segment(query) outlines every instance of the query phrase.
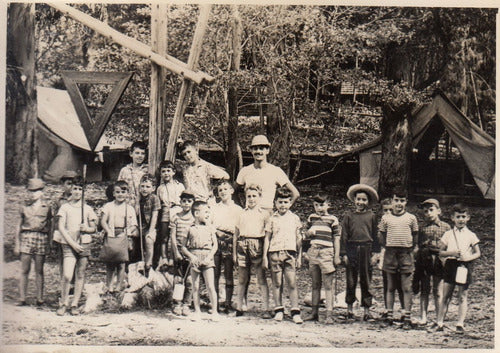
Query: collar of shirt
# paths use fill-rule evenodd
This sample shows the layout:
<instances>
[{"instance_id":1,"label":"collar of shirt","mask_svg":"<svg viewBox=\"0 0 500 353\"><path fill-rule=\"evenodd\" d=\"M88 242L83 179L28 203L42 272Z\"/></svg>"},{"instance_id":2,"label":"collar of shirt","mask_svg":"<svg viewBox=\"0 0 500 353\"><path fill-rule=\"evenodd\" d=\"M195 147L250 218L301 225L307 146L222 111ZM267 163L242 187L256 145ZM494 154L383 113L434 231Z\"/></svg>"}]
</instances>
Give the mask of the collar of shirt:
<instances>
[{"instance_id":1,"label":"collar of shirt","mask_svg":"<svg viewBox=\"0 0 500 353\"><path fill-rule=\"evenodd\" d=\"M460 233L466 232L469 231L467 227L468 226L464 226L462 229L458 229L455 225L453 228L453 229L455 232Z\"/></svg>"},{"instance_id":2,"label":"collar of shirt","mask_svg":"<svg viewBox=\"0 0 500 353\"><path fill-rule=\"evenodd\" d=\"M429 226L433 225L440 226L442 222L439 218L438 220L434 221L425 221L425 226Z\"/></svg>"}]
</instances>

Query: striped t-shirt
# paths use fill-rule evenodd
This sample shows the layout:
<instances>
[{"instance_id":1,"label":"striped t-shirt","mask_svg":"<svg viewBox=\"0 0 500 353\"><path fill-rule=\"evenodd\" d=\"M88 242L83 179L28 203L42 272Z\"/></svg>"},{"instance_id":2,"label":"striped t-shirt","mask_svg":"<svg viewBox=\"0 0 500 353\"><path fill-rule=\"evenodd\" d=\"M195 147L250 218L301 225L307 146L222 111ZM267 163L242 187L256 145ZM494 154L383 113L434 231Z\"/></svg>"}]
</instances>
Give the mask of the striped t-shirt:
<instances>
[{"instance_id":1,"label":"striped t-shirt","mask_svg":"<svg viewBox=\"0 0 500 353\"><path fill-rule=\"evenodd\" d=\"M379 227L380 232L386 232L386 247L404 247L408 248L413 247L414 243L412 232L418 232L418 223L416 217L412 214L406 212L401 215L388 214L384 214L380 222Z\"/></svg>"},{"instance_id":2,"label":"striped t-shirt","mask_svg":"<svg viewBox=\"0 0 500 353\"><path fill-rule=\"evenodd\" d=\"M169 226L171 235L175 234L178 247L180 248L181 246L186 244L186 241L189 229L194 223L194 218L191 212L188 212L184 215L182 215L183 211L179 213L175 214Z\"/></svg>"},{"instance_id":3,"label":"striped t-shirt","mask_svg":"<svg viewBox=\"0 0 500 353\"><path fill-rule=\"evenodd\" d=\"M311 244L316 244L331 247L333 247L333 240L335 236L341 236L340 227L338 219L333 215L328 214L324 215L319 215L314 213L309 216L307 221L308 229L314 233L310 238L311 240Z\"/></svg>"}]
</instances>

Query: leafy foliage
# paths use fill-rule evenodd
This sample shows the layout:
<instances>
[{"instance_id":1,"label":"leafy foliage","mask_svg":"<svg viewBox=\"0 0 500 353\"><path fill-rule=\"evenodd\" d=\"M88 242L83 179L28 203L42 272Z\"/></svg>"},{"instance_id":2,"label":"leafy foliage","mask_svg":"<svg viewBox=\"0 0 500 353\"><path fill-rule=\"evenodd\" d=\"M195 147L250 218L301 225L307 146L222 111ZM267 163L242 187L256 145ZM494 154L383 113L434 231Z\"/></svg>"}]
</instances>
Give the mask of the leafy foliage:
<instances>
[{"instance_id":1,"label":"leafy foliage","mask_svg":"<svg viewBox=\"0 0 500 353\"><path fill-rule=\"evenodd\" d=\"M322 6L238 6L243 25L242 60L240 72L230 72L231 6L217 4L213 8L200 59L200 68L216 77L215 83L208 87L196 87L182 134L186 137L195 137L205 144L227 147L227 91L230 83L239 87L240 97L238 104L241 116L249 111L267 113L269 109L277 109L280 119L289 121L293 148L308 146L311 151L323 144L325 150L343 150L376 134L379 128L380 106L386 104L396 108L403 108L423 102L436 87L441 88L466 114L485 127L491 135L494 131L495 77L495 10L487 9ZM105 133L112 138L138 139L147 137L150 75L150 63L45 5L37 3L38 35L38 81L41 85L63 88L59 70L120 71L135 71L133 78ZM144 43L150 43L150 9L148 5L117 4L74 5L120 31ZM168 53L186 62L199 9L194 5L173 5L169 7L168 28ZM167 74L167 118L173 117L180 81L178 76ZM360 93L356 95L341 94L341 86L346 83L353 84ZM89 90L87 99L99 101L99 92ZM257 122L248 132L260 131L262 127ZM242 145L249 139L244 130Z\"/></svg>"}]
</instances>

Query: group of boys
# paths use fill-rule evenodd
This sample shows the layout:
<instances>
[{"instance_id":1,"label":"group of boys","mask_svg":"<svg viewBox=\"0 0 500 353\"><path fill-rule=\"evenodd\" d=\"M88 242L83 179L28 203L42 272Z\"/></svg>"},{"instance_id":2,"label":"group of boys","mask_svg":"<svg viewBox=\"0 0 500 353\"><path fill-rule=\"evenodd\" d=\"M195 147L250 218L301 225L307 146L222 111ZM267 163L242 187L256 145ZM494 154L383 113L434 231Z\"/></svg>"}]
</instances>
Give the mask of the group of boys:
<instances>
[{"instance_id":1,"label":"group of boys","mask_svg":"<svg viewBox=\"0 0 500 353\"><path fill-rule=\"evenodd\" d=\"M460 301L457 331L462 332L467 308L467 290L472 278L472 261L480 256L477 236L466 227L470 215L464 206L454 206L452 217L453 229L439 219L440 209L438 200L430 199L423 202L425 224L419 231L416 217L406 211L407 196L405 191L395 190L391 199L382 201L384 213L380 221L371 209L378 201L377 192L368 185L357 184L348 189L347 196L354 204L354 210L346 212L341 222L328 212L330 205L328 195L320 194L313 197L314 213L309 216L304 231L299 217L289 210L300 194L282 170L267 161L270 145L265 135L253 137L250 147L254 162L240 171L236 180L236 190L223 169L199 158L196 144L188 140L178 147L185 162L181 169L181 182L175 178L177 170L173 162L164 160L159 167L160 183L156 189L156 178L147 172L145 143L135 142L129 151L133 162L121 169L118 180L108 191L109 202L103 207L100 223L108 238L123 238L128 249L128 257L106 263L106 292L122 291L126 286L125 279L126 262L145 261L144 276L155 266L165 264L174 268L177 280L185 284L183 295L174 302L173 313L200 320L200 274L203 274L211 304L212 320L218 320L219 302L219 280L224 266L225 290L224 312L232 311L233 267L238 267L238 293L235 315L242 316L247 308L247 294L251 271L254 266L264 305L263 318L284 319L283 282L286 282L291 304L290 315L296 324L302 323L296 279L296 269L301 267L303 243L309 245L305 257L309 263L312 282L312 310L303 320L318 321L321 287L325 288L326 324L333 323L333 274L342 262L346 267L346 319L354 318L353 305L356 299L356 286L359 278L364 321L375 321L369 309L373 305L370 287L372 267L378 262L384 276L385 326L393 323L394 292L398 290L402 300L404 329L414 327L410 317L412 292L421 293L421 324L427 324L428 298L432 282L437 315L437 329L441 330L454 287L458 284ZM61 299L57 314L62 315L67 311L76 316L83 286L93 233L97 227L97 217L92 208L82 202L82 180L74 176L67 185L56 214L54 240L61 245ZM15 251L21 253L22 271L20 286L20 304L25 305L27 278L31 257L35 255L37 294L37 304L43 304L43 263L49 242L51 209L42 199L44 183L38 179L29 180L30 205L23 207L21 225ZM269 291L266 275L267 268L271 273L274 308L272 315L269 309ZM243 208L234 203L233 195L242 188L244 193ZM456 276L461 267L467 268L466 281L458 283ZM73 301L69 304L69 290L75 277ZM192 299L194 314L190 309Z\"/></svg>"}]
</instances>

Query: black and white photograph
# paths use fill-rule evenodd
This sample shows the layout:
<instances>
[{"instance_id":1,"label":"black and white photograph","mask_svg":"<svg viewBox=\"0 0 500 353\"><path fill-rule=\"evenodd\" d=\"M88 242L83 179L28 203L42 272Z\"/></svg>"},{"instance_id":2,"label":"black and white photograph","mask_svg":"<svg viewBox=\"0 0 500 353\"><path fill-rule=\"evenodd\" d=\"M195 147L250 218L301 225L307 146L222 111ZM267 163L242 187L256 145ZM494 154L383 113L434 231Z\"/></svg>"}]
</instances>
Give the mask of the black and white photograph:
<instances>
[{"instance_id":1,"label":"black and white photograph","mask_svg":"<svg viewBox=\"0 0 500 353\"><path fill-rule=\"evenodd\" d=\"M438 3L392 4L205 2L53 2L8 2L1 4L0 79L2 154L0 172L2 261L1 352L68 351L86 346L143 347L267 348L495 349L495 195L497 38L499 14L498 3L442 4Z\"/></svg>"}]
</instances>

